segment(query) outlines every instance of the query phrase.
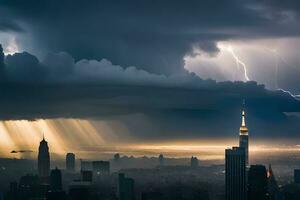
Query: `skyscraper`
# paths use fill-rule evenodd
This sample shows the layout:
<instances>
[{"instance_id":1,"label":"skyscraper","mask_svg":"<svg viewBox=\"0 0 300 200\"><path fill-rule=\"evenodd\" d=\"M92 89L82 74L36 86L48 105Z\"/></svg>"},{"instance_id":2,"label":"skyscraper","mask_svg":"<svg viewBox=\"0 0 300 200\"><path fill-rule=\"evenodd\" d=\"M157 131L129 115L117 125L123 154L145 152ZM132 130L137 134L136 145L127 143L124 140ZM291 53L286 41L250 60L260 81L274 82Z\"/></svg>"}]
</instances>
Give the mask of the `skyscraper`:
<instances>
[{"instance_id":1,"label":"skyscraper","mask_svg":"<svg viewBox=\"0 0 300 200\"><path fill-rule=\"evenodd\" d=\"M115 162L119 162L120 158L120 154L119 153L115 153L117 154L114 154L114 160Z\"/></svg>"},{"instance_id":2,"label":"skyscraper","mask_svg":"<svg viewBox=\"0 0 300 200\"><path fill-rule=\"evenodd\" d=\"M61 191L62 189L62 182L61 171L57 168L53 170L51 170L50 179L51 192L52 191Z\"/></svg>"},{"instance_id":3,"label":"skyscraper","mask_svg":"<svg viewBox=\"0 0 300 200\"><path fill-rule=\"evenodd\" d=\"M81 162L81 171L92 171L92 161L85 161L81 160L80 164Z\"/></svg>"},{"instance_id":4,"label":"skyscraper","mask_svg":"<svg viewBox=\"0 0 300 200\"><path fill-rule=\"evenodd\" d=\"M134 186L134 180L132 178L128 178L122 173L119 174L118 195L118 199L121 200L133 200L135 199Z\"/></svg>"},{"instance_id":5,"label":"skyscraper","mask_svg":"<svg viewBox=\"0 0 300 200\"><path fill-rule=\"evenodd\" d=\"M245 160L247 167L249 164L249 151L248 134L248 128L246 127L245 116L245 112L243 108L242 113L242 123L240 128L239 137L239 146L245 149Z\"/></svg>"},{"instance_id":6,"label":"skyscraper","mask_svg":"<svg viewBox=\"0 0 300 200\"><path fill-rule=\"evenodd\" d=\"M73 153L67 153L66 156L66 169L70 172L74 172L75 170L75 154Z\"/></svg>"},{"instance_id":7,"label":"skyscraper","mask_svg":"<svg viewBox=\"0 0 300 200\"><path fill-rule=\"evenodd\" d=\"M300 169L294 169L294 183L295 183L299 184L300 182Z\"/></svg>"},{"instance_id":8,"label":"skyscraper","mask_svg":"<svg viewBox=\"0 0 300 200\"><path fill-rule=\"evenodd\" d=\"M164 166L164 158L163 154L160 154L158 158L159 160L159 166Z\"/></svg>"},{"instance_id":9,"label":"skyscraper","mask_svg":"<svg viewBox=\"0 0 300 200\"><path fill-rule=\"evenodd\" d=\"M110 172L110 162L108 161L93 161L92 164L92 169L94 174L97 175L108 175Z\"/></svg>"},{"instance_id":10,"label":"skyscraper","mask_svg":"<svg viewBox=\"0 0 300 200\"><path fill-rule=\"evenodd\" d=\"M81 171L81 177L83 178L81 178L83 182L92 182L93 180L93 171L89 170L86 171L82 170Z\"/></svg>"},{"instance_id":11,"label":"skyscraper","mask_svg":"<svg viewBox=\"0 0 300 200\"><path fill-rule=\"evenodd\" d=\"M246 172L245 153L245 149L240 147L232 147L232 149L226 149L225 152L225 186L226 200L246 200L247 196L246 185Z\"/></svg>"},{"instance_id":12,"label":"skyscraper","mask_svg":"<svg viewBox=\"0 0 300 200\"><path fill-rule=\"evenodd\" d=\"M268 194L268 184L267 171L265 166L261 165L251 165L251 166L248 173L248 200L268 200L269 195Z\"/></svg>"},{"instance_id":13,"label":"skyscraper","mask_svg":"<svg viewBox=\"0 0 300 200\"><path fill-rule=\"evenodd\" d=\"M40 142L38 154L38 170L39 176L41 180L45 180L48 179L50 170L50 158L48 145L47 141L43 138L41 142Z\"/></svg>"},{"instance_id":14,"label":"skyscraper","mask_svg":"<svg viewBox=\"0 0 300 200\"><path fill-rule=\"evenodd\" d=\"M269 199L274 200L283 200L284 198L282 192L281 192L279 187L275 178L275 176L272 169L271 165L270 163L269 168L267 173L268 181L268 187Z\"/></svg>"},{"instance_id":15,"label":"skyscraper","mask_svg":"<svg viewBox=\"0 0 300 200\"><path fill-rule=\"evenodd\" d=\"M199 164L199 162L197 158L198 157L193 157L192 155L190 163L192 169L193 168L195 169L198 168Z\"/></svg>"}]
</instances>

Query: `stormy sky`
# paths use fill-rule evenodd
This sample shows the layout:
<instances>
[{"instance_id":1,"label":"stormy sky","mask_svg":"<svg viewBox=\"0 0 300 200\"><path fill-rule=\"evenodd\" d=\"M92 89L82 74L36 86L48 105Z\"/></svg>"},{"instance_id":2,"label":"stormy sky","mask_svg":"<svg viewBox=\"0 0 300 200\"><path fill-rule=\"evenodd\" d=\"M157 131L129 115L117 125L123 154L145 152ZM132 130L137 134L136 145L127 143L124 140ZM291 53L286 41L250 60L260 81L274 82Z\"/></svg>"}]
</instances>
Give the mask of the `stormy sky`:
<instances>
[{"instance_id":1,"label":"stormy sky","mask_svg":"<svg viewBox=\"0 0 300 200\"><path fill-rule=\"evenodd\" d=\"M68 0L46 0L42 1L0 0L0 73L0 93L0 116L2 120L73 118L97 120L113 120L122 122L134 137L149 139L181 139L231 137L236 134L240 123L240 113L242 101L246 99L247 121L254 137L282 137L289 138L298 136L300 103L295 95L300 94L300 59L299 55L300 35L300 2L291 0L284 1L276 0L253 1L241 0L224 1L218 0L191 0L187 1L171 0L90 1Z\"/></svg>"}]
</instances>

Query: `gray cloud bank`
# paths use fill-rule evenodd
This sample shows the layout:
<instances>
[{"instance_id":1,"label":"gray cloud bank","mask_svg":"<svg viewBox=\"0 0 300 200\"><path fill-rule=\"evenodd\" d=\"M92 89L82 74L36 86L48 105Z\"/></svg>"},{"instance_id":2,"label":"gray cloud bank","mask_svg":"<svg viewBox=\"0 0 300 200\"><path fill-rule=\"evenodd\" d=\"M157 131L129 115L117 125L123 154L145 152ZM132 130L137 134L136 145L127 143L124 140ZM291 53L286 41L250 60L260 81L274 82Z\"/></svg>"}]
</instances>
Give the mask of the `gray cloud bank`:
<instances>
[{"instance_id":1,"label":"gray cloud bank","mask_svg":"<svg viewBox=\"0 0 300 200\"><path fill-rule=\"evenodd\" d=\"M256 137L262 137L266 135L281 136L283 129L285 135L297 136L294 130L299 127L298 118L285 115L286 112L300 112L300 103L288 94L283 92L266 90L263 85L258 85L254 82L222 82L218 83L212 80L204 80L191 73L183 73L179 75L159 75L132 67L125 68L114 64L105 59L100 61L92 60L83 60L75 61L68 53L49 54L43 61L39 61L36 57L28 53L24 52L6 56L1 67L2 71L0 89L1 94L0 103L0 119L27 119L32 120L40 118L78 118L116 120L123 122L134 136L150 139L186 138L232 136L240 124L240 110L243 97L247 100L247 109L249 113L249 122L251 128L256 130Z\"/></svg>"},{"instance_id":2,"label":"gray cloud bank","mask_svg":"<svg viewBox=\"0 0 300 200\"><path fill-rule=\"evenodd\" d=\"M201 1L195 0L187 1L175 0L158 1L154 0L110 1L48 0L42 1L0 0L0 31L10 33L16 37L19 48L45 58L40 59L26 52L16 54L5 57L0 50L0 115L1 119L29 119L66 117L83 118L114 119L124 122L132 134L140 137L154 139L232 136L236 132L240 122L240 110L242 99L246 98L250 129L255 131L252 136L297 136L296 130L300 129L297 117L284 115L288 112L300 112L299 102L286 93L268 90L254 82L225 82L217 83L212 80L204 80L192 73L186 72L183 67L183 56L193 53L193 48L198 48L214 57L219 50L215 44L220 41L272 38L299 37L299 1L247 1L235 0L231 1L209 0ZM46 54L46 52L70 52L68 53Z\"/></svg>"},{"instance_id":3,"label":"gray cloud bank","mask_svg":"<svg viewBox=\"0 0 300 200\"><path fill-rule=\"evenodd\" d=\"M187 1L175 0L158 1L142 0L118 1L120 0L106 1L92 0L88 1L72 0L47 0L41 1L29 0L25 1L17 0L1 0L0 5L0 10L4 17L0 25L0 29L19 33L18 38L21 49L30 50L36 54L45 54L45 52L56 52L65 51L71 53L76 60L87 59L100 59L105 58L124 67L137 66L150 72L167 74L183 72L183 56L192 53L192 48L198 48L212 55L219 51L216 45L218 41L234 39L242 39L288 37L298 37L300 32L298 24L299 18L299 1L282 1L278 0L266 1L234 0L230 1L222 0L206 0L202 1L194 0Z\"/></svg>"}]
</instances>

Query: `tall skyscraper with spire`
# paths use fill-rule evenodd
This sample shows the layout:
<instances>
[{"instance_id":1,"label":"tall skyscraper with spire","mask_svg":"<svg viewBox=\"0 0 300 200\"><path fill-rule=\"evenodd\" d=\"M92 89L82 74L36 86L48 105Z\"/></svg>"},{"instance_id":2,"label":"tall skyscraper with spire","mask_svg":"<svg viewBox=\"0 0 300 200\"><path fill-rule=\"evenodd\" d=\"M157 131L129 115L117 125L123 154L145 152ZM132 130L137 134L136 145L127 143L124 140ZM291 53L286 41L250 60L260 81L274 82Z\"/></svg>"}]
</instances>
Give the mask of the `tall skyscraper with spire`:
<instances>
[{"instance_id":1,"label":"tall skyscraper with spire","mask_svg":"<svg viewBox=\"0 0 300 200\"><path fill-rule=\"evenodd\" d=\"M42 180L46 180L49 176L50 168L50 158L48 144L43 135L43 138L41 142L40 142L38 154L38 168L39 176Z\"/></svg>"},{"instance_id":2,"label":"tall skyscraper with spire","mask_svg":"<svg viewBox=\"0 0 300 200\"><path fill-rule=\"evenodd\" d=\"M245 149L245 158L246 164L248 167L249 163L249 151L248 134L248 128L246 126L245 117L245 113L244 106L243 104L242 115L242 122L239 133L239 146Z\"/></svg>"},{"instance_id":3,"label":"tall skyscraper with spire","mask_svg":"<svg viewBox=\"0 0 300 200\"><path fill-rule=\"evenodd\" d=\"M247 196L247 185L246 174L245 153L245 149L240 147L232 147L232 149L226 149L225 152L225 194L226 200L246 200Z\"/></svg>"}]
</instances>

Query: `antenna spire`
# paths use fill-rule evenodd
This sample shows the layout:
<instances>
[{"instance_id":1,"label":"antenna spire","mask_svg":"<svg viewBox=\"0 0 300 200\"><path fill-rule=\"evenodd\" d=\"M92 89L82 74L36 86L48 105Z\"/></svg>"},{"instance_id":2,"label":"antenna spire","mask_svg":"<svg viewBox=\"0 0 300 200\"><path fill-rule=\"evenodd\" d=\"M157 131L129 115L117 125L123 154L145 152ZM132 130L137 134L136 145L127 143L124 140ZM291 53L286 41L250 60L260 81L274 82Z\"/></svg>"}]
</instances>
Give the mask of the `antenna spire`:
<instances>
[{"instance_id":1,"label":"antenna spire","mask_svg":"<svg viewBox=\"0 0 300 200\"><path fill-rule=\"evenodd\" d=\"M246 126L246 122L245 117L246 113L245 115L245 99L243 99L242 114L242 121L240 129L240 134L244 135L242 134L248 134L248 130Z\"/></svg>"}]
</instances>

